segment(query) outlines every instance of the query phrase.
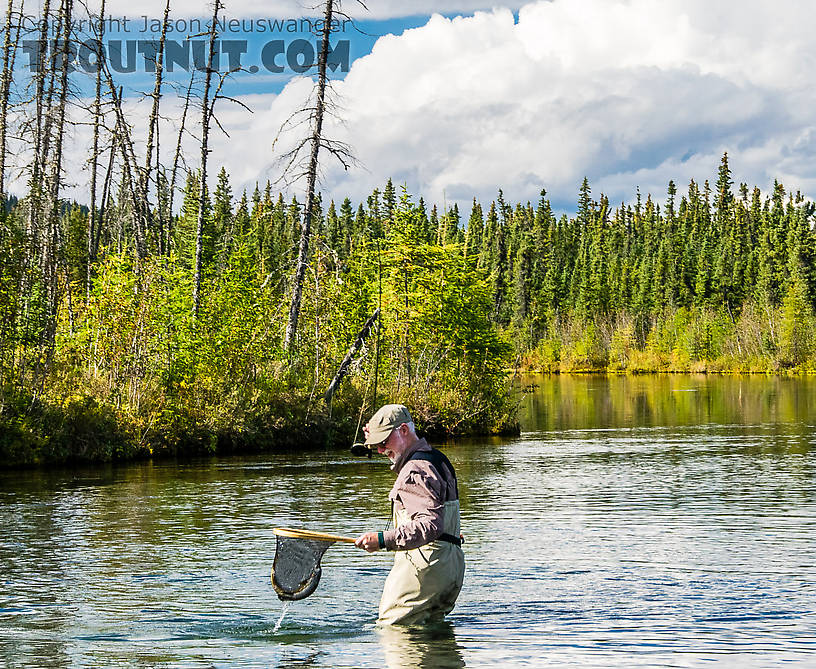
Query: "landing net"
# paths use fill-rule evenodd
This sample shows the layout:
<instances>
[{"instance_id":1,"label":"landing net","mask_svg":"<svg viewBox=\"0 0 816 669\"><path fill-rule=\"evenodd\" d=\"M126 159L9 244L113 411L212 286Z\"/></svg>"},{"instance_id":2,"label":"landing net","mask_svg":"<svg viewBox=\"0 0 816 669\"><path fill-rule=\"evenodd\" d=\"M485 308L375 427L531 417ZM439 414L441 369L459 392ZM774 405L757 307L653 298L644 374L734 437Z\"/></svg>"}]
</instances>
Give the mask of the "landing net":
<instances>
[{"instance_id":1,"label":"landing net","mask_svg":"<svg viewBox=\"0 0 816 669\"><path fill-rule=\"evenodd\" d=\"M271 576L273 587L279 598L285 601L294 601L304 599L313 593L318 586L322 572L320 561L327 549L336 541L354 542L352 538L338 536L304 530L292 530L285 528L276 528L276 551Z\"/></svg>"}]
</instances>

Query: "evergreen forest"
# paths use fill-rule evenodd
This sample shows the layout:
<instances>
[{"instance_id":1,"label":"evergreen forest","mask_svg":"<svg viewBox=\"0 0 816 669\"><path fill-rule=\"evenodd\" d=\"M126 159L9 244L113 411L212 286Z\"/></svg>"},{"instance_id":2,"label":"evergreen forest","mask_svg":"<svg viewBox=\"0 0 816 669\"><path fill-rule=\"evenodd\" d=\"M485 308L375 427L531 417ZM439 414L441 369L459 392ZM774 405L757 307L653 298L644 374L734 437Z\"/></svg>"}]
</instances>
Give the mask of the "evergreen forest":
<instances>
[{"instance_id":1,"label":"evergreen forest","mask_svg":"<svg viewBox=\"0 0 816 669\"><path fill-rule=\"evenodd\" d=\"M361 203L316 200L312 219L315 225L296 347L288 354L282 344L288 290L303 213L297 199L287 200L269 186L235 197L223 168L204 203L202 306L196 315L192 301L199 185L197 173L188 174L180 214L169 217L164 239L148 235L148 253L139 258L127 197L118 198L104 214L97 257L90 261L87 251L88 208L62 203L53 289L44 283L36 238L27 227L27 199L10 202L2 218L0 289L4 448L8 461L131 457L138 454L219 452L351 440L361 410L386 401L402 401L414 408L421 427L434 435L514 430L514 400L508 389L509 370L522 368L556 372L808 372L816 368L814 341L814 204L776 182L771 193L733 184L726 154L714 183L692 181L682 195L671 181L663 208L650 195L613 208L603 194L594 199L587 179L580 186L575 216L555 215L543 190L539 202L509 204L500 190L490 204L475 201L464 217L456 205L442 212L389 181ZM379 306L380 316L352 357L347 376L328 409L323 394L361 329Z\"/></svg>"}]
</instances>

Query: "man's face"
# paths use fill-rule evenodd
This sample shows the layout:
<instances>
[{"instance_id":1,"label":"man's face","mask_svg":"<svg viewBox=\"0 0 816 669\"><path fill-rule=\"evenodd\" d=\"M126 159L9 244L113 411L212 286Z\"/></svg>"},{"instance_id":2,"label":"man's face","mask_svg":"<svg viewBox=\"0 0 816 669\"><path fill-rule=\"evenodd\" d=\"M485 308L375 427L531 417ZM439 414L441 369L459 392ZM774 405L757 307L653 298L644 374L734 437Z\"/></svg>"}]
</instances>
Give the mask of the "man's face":
<instances>
[{"instance_id":1,"label":"man's face","mask_svg":"<svg viewBox=\"0 0 816 669\"><path fill-rule=\"evenodd\" d=\"M377 450L379 454L387 456L392 463L403 453L407 445L405 435L408 431L408 426L403 424L394 429L386 440L377 445Z\"/></svg>"}]
</instances>

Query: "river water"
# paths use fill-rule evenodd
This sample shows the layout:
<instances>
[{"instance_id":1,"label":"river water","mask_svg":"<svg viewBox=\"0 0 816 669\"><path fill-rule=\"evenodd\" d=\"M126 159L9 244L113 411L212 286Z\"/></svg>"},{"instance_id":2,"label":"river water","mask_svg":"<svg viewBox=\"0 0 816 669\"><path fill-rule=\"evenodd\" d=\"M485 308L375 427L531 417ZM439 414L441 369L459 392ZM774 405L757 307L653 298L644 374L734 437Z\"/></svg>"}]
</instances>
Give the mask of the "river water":
<instances>
[{"instance_id":1,"label":"river water","mask_svg":"<svg viewBox=\"0 0 816 669\"><path fill-rule=\"evenodd\" d=\"M444 448L459 472L467 565L465 587L448 625L422 630L375 629L377 600L392 557L337 543L324 555L322 580L315 594L284 611L268 580L276 543L271 528L284 525L352 535L385 526L392 475L383 459L361 460L341 452L316 452L0 474L0 665L10 667L150 666L155 667L477 667L481 666L728 667L816 666L816 381L783 378L651 377L531 377L523 379L521 437L451 443Z\"/></svg>"}]
</instances>

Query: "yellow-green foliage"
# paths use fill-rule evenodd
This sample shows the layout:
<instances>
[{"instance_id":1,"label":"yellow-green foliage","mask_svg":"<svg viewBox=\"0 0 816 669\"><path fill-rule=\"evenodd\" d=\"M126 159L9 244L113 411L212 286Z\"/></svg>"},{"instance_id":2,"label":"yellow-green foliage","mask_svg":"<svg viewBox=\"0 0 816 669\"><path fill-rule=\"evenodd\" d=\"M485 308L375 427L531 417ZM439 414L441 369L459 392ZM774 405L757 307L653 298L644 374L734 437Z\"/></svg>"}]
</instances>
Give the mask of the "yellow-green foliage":
<instances>
[{"instance_id":1,"label":"yellow-green foliage","mask_svg":"<svg viewBox=\"0 0 816 669\"><path fill-rule=\"evenodd\" d=\"M783 370L789 373L811 373L816 367L816 318L807 302L791 289L778 309L750 301L734 321L726 310L708 307L665 309L658 317L641 322L641 330L647 329L639 338L637 318L625 313L607 317L599 316L588 322L563 317L522 359L522 368L550 372L594 372L639 373L662 372L767 373Z\"/></svg>"},{"instance_id":2,"label":"yellow-green foliage","mask_svg":"<svg viewBox=\"0 0 816 669\"><path fill-rule=\"evenodd\" d=\"M780 329L780 359L784 366L794 366L803 365L813 353L814 327L816 327L816 320L813 316L813 312L800 285L791 284L783 300Z\"/></svg>"},{"instance_id":3,"label":"yellow-green foliage","mask_svg":"<svg viewBox=\"0 0 816 669\"><path fill-rule=\"evenodd\" d=\"M343 263L322 250L320 239L308 273L294 355L285 355L281 343L288 313L288 287L259 272L248 244L239 236L228 256L207 268L199 314L193 317L191 271L177 256L152 256L137 263L130 253L109 253L99 265L87 303L78 291L72 310L61 309L50 368L38 398L7 385L4 396L18 399L0 413L0 456L6 463L114 459L154 454L203 453L304 445L351 440L360 408L373 412L377 333L370 335L333 400L331 418L322 396L358 331L382 299L376 403L403 401L415 411L419 427L437 435L516 430L515 405L505 373L511 349L489 318L491 298L486 275L462 256L460 246L436 247L411 238L410 226L394 225L385 239L360 243Z\"/></svg>"},{"instance_id":4,"label":"yellow-green foliage","mask_svg":"<svg viewBox=\"0 0 816 669\"><path fill-rule=\"evenodd\" d=\"M609 348L609 363L608 367L610 371L622 371L628 369L630 362L630 356L636 348L635 332L635 328L633 319L621 319L623 320L614 327Z\"/></svg>"}]
</instances>

